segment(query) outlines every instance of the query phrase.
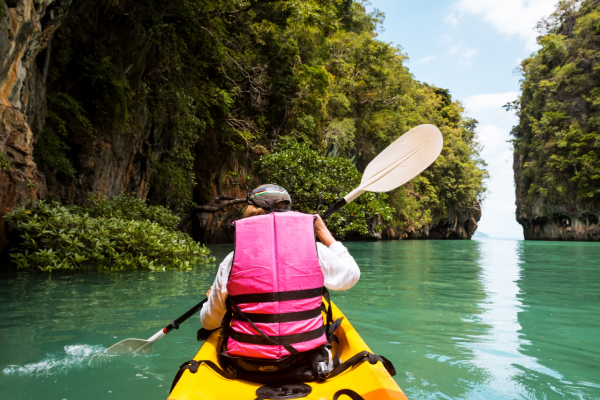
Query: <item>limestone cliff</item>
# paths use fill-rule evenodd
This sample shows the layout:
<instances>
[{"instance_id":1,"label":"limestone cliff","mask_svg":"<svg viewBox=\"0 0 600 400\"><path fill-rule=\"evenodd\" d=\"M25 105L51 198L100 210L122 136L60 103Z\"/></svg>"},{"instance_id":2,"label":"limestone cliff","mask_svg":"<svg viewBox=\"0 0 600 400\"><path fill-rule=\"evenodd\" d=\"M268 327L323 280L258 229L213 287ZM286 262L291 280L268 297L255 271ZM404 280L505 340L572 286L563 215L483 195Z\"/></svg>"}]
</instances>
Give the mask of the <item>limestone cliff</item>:
<instances>
[{"instance_id":1,"label":"limestone cliff","mask_svg":"<svg viewBox=\"0 0 600 400\"><path fill-rule=\"evenodd\" d=\"M63 20L71 0L11 0L1 4L3 17L0 22L0 192L0 213L11 211L18 206L24 206L30 201L35 202L46 195L46 183L44 175L38 171L32 157L35 143L44 123L46 114L45 74L47 70L47 59L38 57L48 46L52 36ZM0 219L0 249L4 245L6 238L6 228L4 219Z\"/></svg>"},{"instance_id":2,"label":"limestone cliff","mask_svg":"<svg viewBox=\"0 0 600 400\"><path fill-rule=\"evenodd\" d=\"M108 2L60 0L0 0L0 212L5 213L42 199L56 200L66 204L85 204L89 193L97 192L110 197L125 191L164 205L187 207L189 199L201 205L218 195L244 197L247 189L261 183L254 164L260 155L273 149L279 139L297 137L323 145L325 134L347 139L355 136L366 163L398 133L410 127L402 125L383 129L391 136L380 143L368 138L371 133L355 131L349 99L370 98L372 93L343 94L341 90L354 85L341 85L332 98L326 86L335 82L321 64L328 61L333 72L336 59L322 61L305 52L311 46L291 46L288 39L305 25L286 26L296 18L283 18L271 2L257 2L252 9L237 10L237 2L134 2ZM407 75L396 83L393 93L383 90L373 106L385 108L361 112L365 120L390 107L399 113L403 108L396 104L404 96L415 97L415 118L393 118L446 126L445 134L453 136L449 143L470 143L469 129L465 129L458 105L446 94L417 83L401 64L395 49L389 46L389 60L390 76ZM386 239L469 239L481 215L478 206L467 209L449 209L433 215L431 223L418 229L387 228L369 236ZM190 227L197 239L207 242L232 242L231 221L240 217L241 205L213 214L205 214ZM457 180L476 181L481 173L468 154L460 168L452 172ZM329 5L337 13L357 13L369 20L358 2L350 8L337 8L337 3ZM325 47L315 54L329 54L326 33L314 32ZM7 232L4 220L0 218L0 249L5 245ZM346 28L369 32L375 27L366 23ZM446 174L455 166L440 167ZM445 199L450 197L443 189L438 189ZM465 171L472 175L477 179L463 177ZM389 87L385 78L379 84ZM302 35L293 40L305 40Z\"/></svg>"},{"instance_id":3,"label":"limestone cliff","mask_svg":"<svg viewBox=\"0 0 600 400\"><path fill-rule=\"evenodd\" d=\"M519 124L513 128L514 144L514 160L513 164L516 189L517 221L522 224L525 240L559 240L600 241L600 135L599 131L600 111L600 79L597 72L600 61L600 35L596 27L600 8L600 0L585 0L579 8L575 2L561 2L552 17L539 25L544 29L540 38L541 49L522 62L522 96L508 108L515 108L519 117Z\"/></svg>"},{"instance_id":4,"label":"limestone cliff","mask_svg":"<svg viewBox=\"0 0 600 400\"><path fill-rule=\"evenodd\" d=\"M477 228L477 224L481 217L481 207L476 201L471 207L466 208L452 208L447 210L445 214L434 214L431 223L419 228L398 229L390 226L385 228L380 236L384 239L429 239L433 240L446 239L471 239Z\"/></svg>"}]
</instances>

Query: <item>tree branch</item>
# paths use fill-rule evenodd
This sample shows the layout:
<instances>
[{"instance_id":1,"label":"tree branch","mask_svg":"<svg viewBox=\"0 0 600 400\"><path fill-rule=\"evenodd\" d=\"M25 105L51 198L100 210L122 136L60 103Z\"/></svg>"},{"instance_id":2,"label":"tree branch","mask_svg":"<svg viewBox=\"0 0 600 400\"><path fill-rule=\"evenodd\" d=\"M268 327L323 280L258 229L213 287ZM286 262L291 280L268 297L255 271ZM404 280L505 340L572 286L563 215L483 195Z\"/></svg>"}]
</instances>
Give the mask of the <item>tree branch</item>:
<instances>
[{"instance_id":1,"label":"tree branch","mask_svg":"<svg viewBox=\"0 0 600 400\"><path fill-rule=\"evenodd\" d=\"M234 205L246 203L247 200L244 198L240 198L228 196L219 196L212 199L207 205L203 206L197 206L191 209L180 221L176 227L177 230L183 231L193 216L198 213L205 212L210 213L214 213L221 210ZM220 201L224 201L221 204L216 204Z\"/></svg>"}]
</instances>

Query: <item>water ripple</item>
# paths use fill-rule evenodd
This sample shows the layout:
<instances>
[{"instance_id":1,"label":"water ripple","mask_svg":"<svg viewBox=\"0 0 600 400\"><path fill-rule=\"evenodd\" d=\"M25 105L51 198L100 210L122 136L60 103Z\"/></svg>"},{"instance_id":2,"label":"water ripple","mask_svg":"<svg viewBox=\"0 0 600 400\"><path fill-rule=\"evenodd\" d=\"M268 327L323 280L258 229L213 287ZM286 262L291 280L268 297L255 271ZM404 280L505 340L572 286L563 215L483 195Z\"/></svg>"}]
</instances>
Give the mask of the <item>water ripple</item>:
<instances>
[{"instance_id":1,"label":"water ripple","mask_svg":"<svg viewBox=\"0 0 600 400\"><path fill-rule=\"evenodd\" d=\"M39 362L22 365L9 365L2 371L6 375L31 375L48 376L59 373L64 373L72 369L88 366L94 362L102 362L101 357L105 357L103 354L106 348L99 345L94 346L83 344L64 346L64 353L56 354L49 354L46 358Z\"/></svg>"}]
</instances>

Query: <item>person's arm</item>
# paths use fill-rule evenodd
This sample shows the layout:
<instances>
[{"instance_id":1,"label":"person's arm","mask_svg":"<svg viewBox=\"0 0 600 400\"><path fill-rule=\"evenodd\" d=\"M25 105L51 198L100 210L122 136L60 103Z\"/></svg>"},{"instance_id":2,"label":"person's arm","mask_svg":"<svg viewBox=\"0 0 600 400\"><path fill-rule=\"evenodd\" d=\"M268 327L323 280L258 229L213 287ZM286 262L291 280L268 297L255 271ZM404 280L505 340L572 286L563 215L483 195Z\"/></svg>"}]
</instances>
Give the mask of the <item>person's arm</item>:
<instances>
[{"instance_id":1,"label":"person's arm","mask_svg":"<svg viewBox=\"0 0 600 400\"><path fill-rule=\"evenodd\" d=\"M315 233L321 242L317 244L319 260L325 279L325 287L332 290L349 290L360 279L360 270L354 259L342 243L335 240L319 215L315 222Z\"/></svg>"},{"instance_id":2,"label":"person's arm","mask_svg":"<svg viewBox=\"0 0 600 400\"><path fill-rule=\"evenodd\" d=\"M315 234L323 244L327 247L336 242L335 238L333 236L328 229L320 215L316 215L315 223L314 224Z\"/></svg>"},{"instance_id":3,"label":"person's arm","mask_svg":"<svg viewBox=\"0 0 600 400\"><path fill-rule=\"evenodd\" d=\"M233 260L233 252L226 257L220 265L215 281L213 285L207 294L208 300L204 305L200 313L200 321L204 329L211 330L217 329L221 326L221 322L226 312L226 306L225 302L228 296L227 287L227 283Z\"/></svg>"}]
</instances>

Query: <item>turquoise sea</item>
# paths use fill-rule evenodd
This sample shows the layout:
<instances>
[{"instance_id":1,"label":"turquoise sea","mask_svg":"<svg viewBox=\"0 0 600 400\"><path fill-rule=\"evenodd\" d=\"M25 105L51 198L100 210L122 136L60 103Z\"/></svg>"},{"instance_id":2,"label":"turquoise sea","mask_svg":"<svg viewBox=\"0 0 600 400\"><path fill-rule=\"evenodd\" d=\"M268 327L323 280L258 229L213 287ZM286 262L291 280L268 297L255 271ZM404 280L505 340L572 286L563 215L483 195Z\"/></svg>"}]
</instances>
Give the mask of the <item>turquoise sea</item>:
<instances>
[{"instance_id":1,"label":"turquoise sea","mask_svg":"<svg viewBox=\"0 0 600 400\"><path fill-rule=\"evenodd\" d=\"M600 243L531 242L486 239L475 241L410 241L345 243L360 265L362 273L359 283L350 291L333 293L333 298L374 351L391 359L398 372L395 380L411 399L600 399ZM199 346L194 337L199 324L196 316L155 345L152 356L104 356L103 349L127 337L146 339L200 300L212 282L217 268L216 264L189 271L56 274L5 273L0 275L0 399L87 399L166 399L171 382L180 364L194 356ZM232 249L227 245L212 245L218 262Z\"/></svg>"}]
</instances>

